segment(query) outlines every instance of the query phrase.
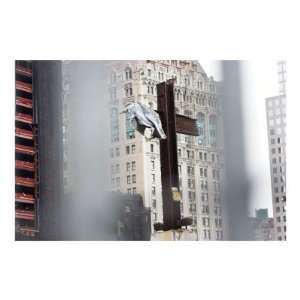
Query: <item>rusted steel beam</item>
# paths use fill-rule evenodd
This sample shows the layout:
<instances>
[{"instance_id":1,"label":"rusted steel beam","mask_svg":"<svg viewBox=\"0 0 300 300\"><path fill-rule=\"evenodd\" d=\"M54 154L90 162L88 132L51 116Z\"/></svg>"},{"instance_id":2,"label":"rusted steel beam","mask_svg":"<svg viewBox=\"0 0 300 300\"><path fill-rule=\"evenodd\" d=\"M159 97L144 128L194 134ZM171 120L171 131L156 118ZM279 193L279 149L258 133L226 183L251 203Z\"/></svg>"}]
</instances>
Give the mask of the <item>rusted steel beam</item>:
<instances>
[{"instance_id":1,"label":"rusted steel beam","mask_svg":"<svg viewBox=\"0 0 300 300\"><path fill-rule=\"evenodd\" d=\"M33 195L32 194L20 193L16 193L15 197L15 201L18 202L25 203L34 204L35 200Z\"/></svg>"},{"instance_id":2,"label":"rusted steel beam","mask_svg":"<svg viewBox=\"0 0 300 300\"><path fill-rule=\"evenodd\" d=\"M16 133L15 133L17 137L19 137L32 140L33 138L33 133L32 131L18 128L16 128Z\"/></svg>"},{"instance_id":3,"label":"rusted steel beam","mask_svg":"<svg viewBox=\"0 0 300 300\"><path fill-rule=\"evenodd\" d=\"M35 212L33 211L28 210L16 209L15 217L18 219L34 220L35 218Z\"/></svg>"},{"instance_id":4,"label":"rusted steel beam","mask_svg":"<svg viewBox=\"0 0 300 300\"><path fill-rule=\"evenodd\" d=\"M17 80L16 83L16 89L19 90L24 91L30 93L32 93L32 84L27 83L20 81Z\"/></svg>"},{"instance_id":5,"label":"rusted steel beam","mask_svg":"<svg viewBox=\"0 0 300 300\"><path fill-rule=\"evenodd\" d=\"M15 121L25 122L23 123L31 124L33 123L33 119L31 115L26 114L22 113L16 113L15 119L17 120Z\"/></svg>"},{"instance_id":6,"label":"rusted steel beam","mask_svg":"<svg viewBox=\"0 0 300 300\"><path fill-rule=\"evenodd\" d=\"M20 144L16 144L15 146L15 150L17 153L21 153L25 154L34 155L35 153L35 151L33 147L29 146L22 145Z\"/></svg>"},{"instance_id":7,"label":"rusted steel beam","mask_svg":"<svg viewBox=\"0 0 300 300\"><path fill-rule=\"evenodd\" d=\"M197 136L199 135L197 125L197 121L196 119L192 119L188 117L181 115L176 114L176 132L179 133L188 135Z\"/></svg>"},{"instance_id":8,"label":"rusted steel beam","mask_svg":"<svg viewBox=\"0 0 300 300\"><path fill-rule=\"evenodd\" d=\"M17 96L16 99L16 105L22 106L23 107L30 108L34 107L32 105L32 100L27 98Z\"/></svg>"},{"instance_id":9,"label":"rusted steel beam","mask_svg":"<svg viewBox=\"0 0 300 300\"><path fill-rule=\"evenodd\" d=\"M17 186L18 185L30 187L35 187L35 184L34 179L30 178L28 178L16 176L15 181Z\"/></svg>"},{"instance_id":10,"label":"rusted steel beam","mask_svg":"<svg viewBox=\"0 0 300 300\"><path fill-rule=\"evenodd\" d=\"M29 77L31 78L32 76L32 70L29 68L24 67L19 65L16 65L16 74L18 74Z\"/></svg>"},{"instance_id":11,"label":"rusted steel beam","mask_svg":"<svg viewBox=\"0 0 300 300\"><path fill-rule=\"evenodd\" d=\"M25 170L34 171L34 164L30 162L18 160L16 160L16 167L17 169L21 169Z\"/></svg>"},{"instance_id":12,"label":"rusted steel beam","mask_svg":"<svg viewBox=\"0 0 300 300\"><path fill-rule=\"evenodd\" d=\"M161 175L163 204L163 210L164 230L176 229L180 228L180 221L181 217L180 210L180 201L174 201L173 197L172 188L175 188L179 190L179 183L178 164L177 151L176 128L176 114L174 96L174 85L173 81L167 81L157 85L158 109L161 119L163 129L167 136L167 139L161 139L160 142Z\"/></svg>"}]
</instances>

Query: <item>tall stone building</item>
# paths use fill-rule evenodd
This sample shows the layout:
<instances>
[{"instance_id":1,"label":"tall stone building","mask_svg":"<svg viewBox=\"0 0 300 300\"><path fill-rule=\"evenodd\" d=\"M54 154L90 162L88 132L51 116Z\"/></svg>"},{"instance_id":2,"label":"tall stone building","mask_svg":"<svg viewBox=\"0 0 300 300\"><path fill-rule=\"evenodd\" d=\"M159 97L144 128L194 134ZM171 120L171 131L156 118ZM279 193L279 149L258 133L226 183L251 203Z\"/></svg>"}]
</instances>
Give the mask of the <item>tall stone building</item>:
<instances>
[{"instance_id":1,"label":"tall stone building","mask_svg":"<svg viewBox=\"0 0 300 300\"><path fill-rule=\"evenodd\" d=\"M274 218L274 235L276 240L286 240L286 91L285 87L286 83L286 69L285 62L281 61L278 64L279 88L279 95L272 97L266 99L266 107L269 145L270 169L272 185L273 216Z\"/></svg>"},{"instance_id":2,"label":"tall stone building","mask_svg":"<svg viewBox=\"0 0 300 300\"><path fill-rule=\"evenodd\" d=\"M192 216L193 220L192 230L195 238L199 240L224 240L224 225L220 184L221 182L223 164L222 159L222 141L220 104L216 95L216 84L213 78L209 78L201 66L197 61L175 60L136 60L132 61L113 61L109 62L110 78L109 82L110 96L110 110L111 146L110 150L111 162L111 187L113 191L125 192L131 194L142 194L145 206L151 208L151 223L163 222L159 139L148 141L142 135L135 131L125 113L121 114L126 103L138 101L157 110L156 84L171 78L175 78L175 98L177 114L183 115L197 119L199 133L198 137L177 134L180 187L182 195L181 208L182 217Z\"/></svg>"}]
</instances>

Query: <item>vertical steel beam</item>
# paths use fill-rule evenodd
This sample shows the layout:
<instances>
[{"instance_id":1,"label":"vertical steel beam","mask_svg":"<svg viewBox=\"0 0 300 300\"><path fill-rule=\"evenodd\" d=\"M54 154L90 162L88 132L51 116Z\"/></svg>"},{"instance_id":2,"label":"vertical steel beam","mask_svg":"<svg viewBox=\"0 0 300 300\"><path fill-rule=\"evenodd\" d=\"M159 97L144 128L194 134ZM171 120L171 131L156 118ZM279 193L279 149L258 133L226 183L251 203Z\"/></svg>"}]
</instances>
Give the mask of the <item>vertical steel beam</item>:
<instances>
[{"instance_id":1,"label":"vertical steel beam","mask_svg":"<svg viewBox=\"0 0 300 300\"><path fill-rule=\"evenodd\" d=\"M180 210L180 201L173 201L172 188L176 187L179 191L179 182L178 165L177 150L176 127L176 113L174 97L174 82L171 80L161 83L157 85L158 109L161 119L163 128L168 138L160 140L161 177L162 185L163 208L164 230L176 229L180 228L180 221L181 217Z\"/></svg>"}]
</instances>

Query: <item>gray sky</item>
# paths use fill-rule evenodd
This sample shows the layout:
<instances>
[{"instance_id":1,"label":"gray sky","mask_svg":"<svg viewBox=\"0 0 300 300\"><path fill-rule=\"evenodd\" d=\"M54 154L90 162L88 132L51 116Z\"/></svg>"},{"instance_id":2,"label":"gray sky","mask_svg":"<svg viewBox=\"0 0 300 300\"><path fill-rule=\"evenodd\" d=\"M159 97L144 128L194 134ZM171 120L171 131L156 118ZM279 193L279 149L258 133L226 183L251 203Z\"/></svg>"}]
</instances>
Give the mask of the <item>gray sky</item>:
<instances>
[{"instance_id":1,"label":"gray sky","mask_svg":"<svg viewBox=\"0 0 300 300\"><path fill-rule=\"evenodd\" d=\"M278 92L276 61L272 60L255 60L251 61L242 61L242 83L244 110L246 149L247 150L246 157L249 176L252 183L251 196L251 202L254 208L269 208L269 215L272 215L271 180L270 181L267 129L265 106L265 98L279 94ZM199 60L201 64L209 76L213 76L217 80L221 80L221 73L217 64L212 61L205 61Z\"/></svg>"}]
</instances>

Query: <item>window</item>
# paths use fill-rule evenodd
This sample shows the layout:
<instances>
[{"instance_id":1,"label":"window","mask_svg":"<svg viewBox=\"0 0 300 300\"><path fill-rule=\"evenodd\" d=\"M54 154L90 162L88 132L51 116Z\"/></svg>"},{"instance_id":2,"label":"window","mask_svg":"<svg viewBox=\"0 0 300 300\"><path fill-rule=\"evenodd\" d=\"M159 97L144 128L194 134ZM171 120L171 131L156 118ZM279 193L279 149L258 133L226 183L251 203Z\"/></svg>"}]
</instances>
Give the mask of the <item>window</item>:
<instances>
[{"instance_id":1,"label":"window","mask_svg":"<svg viewBox=\"0 0 300 300\"><path fill-rule=\"evenodd\" d=\"M201 199L203 202L207 202L208 200L208 194L206 193L202 193L201 195Z\"/></svg>"},{"instance_id":2,"label":"window","mask_svg":"<svg viewBox=\"0 0 300 300\"><path fill-rule=\"evenodd\" d=\"M152 195L155 196L156 194L156 189L153 185L152 187Z\"/></svg>"},{"instance_id":3,"label":"window","mask_svg":"<svg viewBox=\"0 0 300 300\"><path fill-rule=\"evenodd\" d=\"M151 69L148 69L148 77L151 77Z\"/></svg>"},{"instance_id":4,"label":"window","mask_svg":"<svg viewBox=\"0 0 300 300\"><path fill-rule=\"evenodd\" d=\"M136 146L133 144L131 147L132 154L134 154L136 150Z\"/></svg>"},{"instance_id":5,"label":"window","mask_svg":"<svg viewBox=\"0 0 300 300\"><path fill-rule=\"evenodd\" d=\"M209 225L210 223L210 219L207 217L203 217L202 220L202 225L205 226L211 226Z\"/></svg>"},{"instance_id":6,"label":"window","mask_svg":"<svg viewBox=\"0 0 300 300\"><path fill-rule=\"evenodd\" d=\"M136 194L136 190L135 186L132 190L132 193L135 194Z\"/></svg>"},{"instance_id":7,"label":"window","mask_svg":"<svg viewBox=\"0 0 300 300\"><path fill-rule=\"evenodd\" d=\"M115 142L119 141L119 128L118 113L118 109L116 108L112 108L111 111L111 142Z\"/></svg>"},{"instance_id":8,"label":"window","mask_svg":"<svg viewBox=\"0 0 300 300\"><path fill-rule=\"evenodd\" d=\"M127 172L131 171L130 170L130 164L131 163L127 162L126 167Z\"/></svg>"},{"instance_id":9,"label":"window","mask_svg":"<svg viewBox=\"0 0 300 300\"><path fill-rule=\"evenodd\" d=\"M151 160L151 166L152 170L155 170L155 161L153 160Z\"/></svg>"},{"instance_id":10,"label":"window","mask_svg":"<svg viewBox=\"0 0 300 300\"><path fill-rule=\"evenodd\" d=\"M131 139L135 138L135 123L134 125L135 120L130 118L130 117L129 113L126 113L126 135L127 139Z\"/></svg>"},{"instance_id":11,"label":"window","mask_svg":"<svg viewBox=\"0 0 300 300\"><path fill-rule=\"evenodd\" d=\"M156 200L154 198L152 201L152 207L155 208L156 208Z\"/></svg>"},{"instance_id":12,"label":"window","mask_svg":"<svg viewBox=\"0 0 300 300\"><path fill-rule=\"evenodd\" d=\"M190 166L187 166L187 170L188 176L194 176L194 167Z\"/></svg>"},{"instance_id":13,"label":"window","mask_svg":"<svg viewBox=\"0 0 300 300\"><path fill-rule=\"evenodd\" d=\"M134 175L136 174L132 175L132 183L136 183L136 175Z\"/></svg>"},{"instance_id":14,"label":"window","mask_svg":"<svg viewBox=\"0 0 300 300\"><path fill-rule=\"evenodd\" d=\"M273 137L271 140L271 144L275 144L275 139Z\"/></svg>"},{"instance_id":15,"label":"window","mask_svg":"<svg viewBox=\"0 0 300 300\"><path fill-rule=\"evenodd\" d=\"M152 183L155 183L155 174L152 174Z\"/></svg>"},{"instance_id":16,"label":"window","mask_svg":"<svg viewBox=\"0 0 300 300\"><path fill-rule=\"evenodd\" d=\"M131 176L128 175L127 178L127 184L130 184L131 182Z\"/></svg>"},{"instance_id":17,"label":"window","mask_svg":"<svg viewBox=\"0 0 300 300\"><path fill-rule=\"evenodd\" d=\"M208 153L204 152L204 161L207 161L207 154Z\"/></svg>"},{"instance_id":18,"label":"window","mask_svg":"<svg viewBox=\"0 0 300 300\"><path fill-rule=\"evenodd\" d=\"M209 206L207 205L203 205L202 208L202 213L205 214L209 214Z\"/></svg>"},{"instance_id":19,"label":"window","mask_svg":"<svg viewBox=\"0 0 300 300\"><path fill-rule=\"evenodd\" d=\"M154 153L152 152L154 152L154 145L152 144L150 144L150 152Z\"/></svg>"},{"instance_id":20,"label":"window","mask_svg":"<svg viewBox=\"0 0 300 300\"><path fill-rule=\"evenodd\" d=\"M127 189L127 193L130 194L131 194L131 189L129 189L131 188Z\"/></svg>"},{"instance_id":21,"label":"window","mask_svg":"<svg viewBox=\"0 0 300 300\"><path fill-rule=\"evenodd\" d=\"M130 154L130 147L128 146L126 146L126 154Z\"/></svg>"},{"instance_id":22,"label":"window","mask_svg":"<svg viewBox=\"0 0 300 300\"><path fill-rule=\"evenodd\" d=\"M128 84L126 84L124 88L125 90L125 95L128 97L132 96L133 94L132 84L130 83Z\"/></svg>"},{"instance_id":23,"label":"window","mask_svg":"<svg viewBox=\"0 0 300 300\"><path fill-rule=\"evenodd\" d=\"M278 153L281 154L281 147L278 147Z\"/></svg>"},{"instance_id":24,"label":"window","mask_svg":"<svg viewBox=\"0 0 300 300\"><path fill-rule=\"evenodd\" d=\"M217 131L217 119L216 115L210 115L209 120L209 141L211 145L216 145Z\"/></svg>"},{"instance_id":25,"label":"window","mask_svg":"<svg viewBox=\"0 0 300 300\"><path fill-rule=\"evenodd\" d=\"M131 68L127 67L125 70L125 76L126 80L132 79L132 72Z\"/></svg>"},{"instance_id":26,"label":"window","mask_svg":"<svg viewBox=\"0 0 300 300\"><path fill-rule=\"evenodd\" d=\"M204 145L205 143L205 117L204 113L201 112L197 114L197 124L198 132L199 136L197 137L199 146L200 145Z\"/></svg>"},{"instance_id":27,"label":"window","mask_svg":"<svg viewBox=\"0 0 300 300\"><path fill-rule=\"evenodd\" d=\"M136 169L136 162L134 161L131 163L132 167L132 171L135 171Z\"/></svg>"},{"instance_id":28,"label":"window","mask_svg":"<svg viewBox=\"0 0 300 300\"><path fill-rule=\"evenodd\" d=\"M120 171L120 165L118 164L116 164L116 173L119 173Z\"/></svg>"},{"instance_id":29,"label":"window","mask_svg":"<svg viewBox=\"0 0 300 300\"><path fill-rule=\"evenodd\" d=\"M116 184L118 188L120 185L120 177L117 177L116 180Z\"/></svg>"},{"instance_id":30,"label":"window","mask_svg":"<svg viewBox=\"0 0 300 300\"><path fill-rule=\"evenodd\" d=\"M178 150L178 157L181 157L182 153L180 147Z\"/></svg>"},{"instance_id":31,"label":"window","mask_svg":"<svg viewBox=\"0 0 300 300\"><path fill-rule=\"evenodd\" d=\"M202 160L203 160L203 153L201 152L199 152L199 159Z\"/></svg>"},{"instance_id":32,"label":"window","mask_svg":"<svg viewBox=\"0 0 300 300\"><path fill-rule=\"evenodd\" d=\"M212 159L212 162L215 162L215 154L212 153L211 155Z\"/></svg>"},{"instance_id":33,"label":"window","mask_svg":"<svg viewBox=\"0 0 300 300\"><path fill-rule=\"evenodd\" d=\"M271 151L273 155L274 154L276 153L276 149L274 148L273 147Z\"/></svg>"},{"instance_id":34,"label":"window","mask_svg":"<svg viewBox=\"0 0 300 300\"><path fill-rule=\"evenodd\" d=\"M120 150L118 146L115 150L117 158L118 157L120 156Z\"/></svg>"},{"instance_id":35,"label":"window","mask_svg":"<svg viewBox=\"0 0 300 300\"><path fill-rule=\"evenodd\" d=\"M275 134L275 130L274 129L270 129L270 135L274 135Z\"/></svg>"}]
</instances>

